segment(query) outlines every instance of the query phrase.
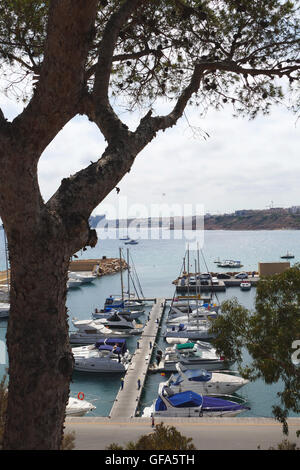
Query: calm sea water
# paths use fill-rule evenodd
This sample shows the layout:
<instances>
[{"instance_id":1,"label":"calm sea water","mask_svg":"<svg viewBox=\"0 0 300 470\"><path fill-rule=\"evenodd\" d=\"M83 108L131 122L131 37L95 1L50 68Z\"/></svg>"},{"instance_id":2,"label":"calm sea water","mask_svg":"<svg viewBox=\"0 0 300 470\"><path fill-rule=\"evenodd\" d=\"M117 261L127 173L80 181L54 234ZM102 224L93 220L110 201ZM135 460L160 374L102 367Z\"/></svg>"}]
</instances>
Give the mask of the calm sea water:
<instances>
[{"instance_id":1,"label":"calm sea water","mask_svg":"<svg viewBox=\"0 0 300 470\"><path fill-rule=\"evenodd\" d=\"M201 271L222 271L214 262L217 258L241 260L243 266L242 270L257 270L259 261L266 262L279 261L281 255L289 251L296 255L292 262L300 261L299 231L206 231L198 234L197 239L193 239L196 232L187 232L188 239L179 239L180 232L152 231L152 237L145 237L150 234L145 229L135 238L140 238L138 245L130 245L130 252L137 270L145 297L172 297L174 293L172 282L179 275L188 241L191 247L196 247L194 242L198 241L204 256L200 255L200 263ZM102 308L105 298L111 294L120 294L120 273L96 279L94 283L68 292L67 304L70 317L70 330L74 329L71 322L71 318L85 319L90 317L95 308ZM74 373L71 388L71 396L77 396L78 392L83 392L86 399L93 402L97 408L92 414L96 416L107 416L120 385L120 375L103 374L93 375L81 373ZM261 380L244 386L238 393L247 400L251 409L242 416L261 416L268 417L272 415L272 407L277 401L277 392L281 390L281 383L270 386L265 385ZM126 245L117 238L113 240L111 231L109 237L99 231L100 239L96 247L77 254L81 258L119 257L119 247L122 247L126 258ZM254 308L255 290L241 292L239 288L228 288L226 292L217 293L219 302L235 296L245 307ZM150 405L157 394L158 383L167 379L159 374L150 374L147 378L142 396L141 407ZM5 263L3 241L3 233L0 229L0 270L5 269ZM0 340L5 341L6 321L1 321L0 326ZM133 337L127 340L130 351L134 351L137 338ZM190 268L193 272L196 252L190 251ZM166 343L159 336L157 344L161 347L165 347ZM5 365L0 363L0 377L5 371ZM245 363L250 359L245 352L244 359ZM147 312L139 319L144 322ZM128 278L124 272L124 281Z\"/></svg>"}]
</instances>

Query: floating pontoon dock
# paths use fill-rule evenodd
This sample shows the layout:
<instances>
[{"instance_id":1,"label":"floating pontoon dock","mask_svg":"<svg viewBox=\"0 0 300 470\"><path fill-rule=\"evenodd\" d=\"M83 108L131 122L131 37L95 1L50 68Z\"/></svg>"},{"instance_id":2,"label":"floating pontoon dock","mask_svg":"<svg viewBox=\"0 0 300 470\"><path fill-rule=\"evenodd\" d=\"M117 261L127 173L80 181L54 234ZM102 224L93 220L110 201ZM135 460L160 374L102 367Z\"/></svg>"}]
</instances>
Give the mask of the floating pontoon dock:
<instances>
[{"instance_id":1,"label":"floating pontoon dock","mask_svg":"<svg viewBox=\"0 0 300 470\"><path fill-rule=\"evenodd\" d=\"M166 302L166 298L157 298L149 314L149 319L146 323L142 334L138 341L139 345L132 357L131 361L124 377L124 385L123 389L120 388L115 400L109 416L111 419L130 418L135 417L138 406L150 363L154 345L165 307ZM138 380L140 380L140 387L138 390Z\"/></svg>"}]
</instances>

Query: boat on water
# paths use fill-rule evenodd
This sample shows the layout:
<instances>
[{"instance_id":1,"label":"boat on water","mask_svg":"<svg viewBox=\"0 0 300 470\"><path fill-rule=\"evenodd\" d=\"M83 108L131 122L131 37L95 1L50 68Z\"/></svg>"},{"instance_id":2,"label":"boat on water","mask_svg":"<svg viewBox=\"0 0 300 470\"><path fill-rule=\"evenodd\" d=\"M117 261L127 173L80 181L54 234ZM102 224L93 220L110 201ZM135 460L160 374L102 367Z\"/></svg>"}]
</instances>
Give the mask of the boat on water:
<instances>
[{"instance_id":1,"label":"boat on water","mask_svg":"<svg viewBox=\"0 0 300 470\"><path fill-rule=\"evenodd\" d=\"M133 240L133 239L129 241L125 241L125 244L128 245L134 245L138 244L138 241L137 240Z\"/></svg>"},{"instance_id":2,"label":"boat on water","mask_svg":"<svg viewBox=\"0 0 300 470\"><path fill-rule=\"evenodd\" d=\"M93 321L98 325L103 325L109 328L113 331L115 330L127 332L131 335L136 334L142 334L143 325L135 322L135 320L129 320L115 310L111 315L106 318L101 318ZM73 324L76 326L76 323Z\"/></svg>"},{"instance_id":3,"label":"boat on water","mask_svg":"<svg viewBox=\"0 0 300 470\"><path fill-rule=\"evenodd\" d=\"M163 336L166 341L171 344L180 343L182 339L188 339L192 341L198 340L205 341L209 341L214 338L213 334L209 332L211 325L210 321L206 320L200 320L195 324L185 323L181 323L178 325L167 325Z\"/></svg>"},{"instance_id":4,"label":"boat on water","mask_svg":"<svg viewBox=\"0 0 300 470\"><path fill-rule=\"evenodd\" d=\"M280 256L281 259L293 259L295 256L291 253L287 251L288 252L284 255Z\"/></svg>"},{"instance_id":5,"label":"boat on water","mask_svg":"<svg viewBox=\"0 0 300 470\"><path fill-rule=\"evenodd\" d=\"M239 268L243 266L239 260L225 260L223 261L218 263L217 266L223 268Z\"/></svg>"},{"instance_id":6,"label":"boat on water","mask_svg":"<svg viewBox=\"0 0 300 470\"><path fill-rule=\"evenodd\" d=\"M69 277L69 280L78 280L83 284L85 284L93 282L97 277L97 275L92 273L91 274L85 273L86 274L74 272L70 272L68 273Z\"/></svg>"},{"instance_id":7,"label":"boat on water","mask_svg":"<svg viewBox=\"0 0 300 470\"><path fill-rule=\"evenodd\" d=\"M214 370L223 369L229 365L223 356L218 356L215 349L208 343L199 341L196 343L191 342L182 344L176 344L171 347L167 347L165 351L158 350L156 354L156 368L166 371L176 372L178 363L183 367L187 369L197 369L202 368L208 370Z\"/></svg>"},{"instance_id":8,"label":"boat on water","mask_svg":"<svg viewBox=\"0 0 300 470\"><path fill-rule=\"evenodd\" d=\"M165 382L160 382L158 391L160 394L164 386L168 386L177 393L191 390L197 393L206 395L213 394L230 394L234 393L249 382L249 381L238 376L217 372L213 372L202 369L189 369L185 370L180 363L176 364L177 373L171 375L169 379Z\"/></svg>"},{"instance_id":9,"label":"boat on water","mask_svg":"<svg viewBox=\"0 0 300 470\"><path fill-rule=\"evenodd\" d=\"M245 405L245 400L228 395L224 396L225 395L201 395L191 391L187 391L179 393L175 393L170 387L164 387L158 397L154 402L152 406L144 409L142 417L149 417L152 415L155 417L197 417L233 417L251 408Z\"/></svg>"},{"instance_id":10,"label":"boat on water","mask_svg":"<svg viewBox=\"0 0 300 470\"><path fill-rule=\"evenodd\" d=\"M70 278L67 281L67 289L79 288L82 284L82 281L78 279Z\"/></svg>"},{"instance_id":11,"label":"boat on water","mask_svg":"<svg viewBox=\"0 0 300 470\"><path fill-rule=\"evenodd\" d=\"M115 336L120 337L124 337L131 336L128 331L125 335L124 331L119 331L115 330L113 331L104 325L103 324L95 323L99 320L86 320L78 321L76 318L71 321L77 330L76 332L70 334L69 338L71 344L95 344L99 340L110 337Z\"/></svg>"},{"instance_id":12,"label":"boat on water","mask_svg":"<svg viewBox=\"0 0 300 470\"><path fill-rule=\"evenodd\" d=\"M127 236L120 238L119 239L119 240L124 241L130 240L130 238L127 234Z\"/></svg>"},{"instance_id":13,"label":"boat on water","mask_svg":"<svg viewBox=\"0 0 300 470\"><path fill-rule=\"evenodd\" d=\"M4 319L9 317L10 304L5 302L0 302L0 319Z\"/></svg>"},{"instance_id":14,"label":"boat on water","mask_svg":"<svg viewBox=\"0 0 300 470\"><path fill-rule=\"evenodd\" d=\"M74 370L82 372L103 373L122 373L126 371L131 359L131 355L127 349L126 340L123 338L109 338L98 341L93 345L72 348L75 363L74 366Z\"/></svg>"},{"instance_id":15,"label":"boat on water","mask_svg":"<svg viewBox=\"0 0 300 470\"><path fill-rule=\"evenodd\" d=\"M182 300L175 300L177 299L173 300L171 304L169 314L176 313L191 313L196 310L199 309L206 309L209 311L218 312L220 307L220 306L215 303L211 301L199 300L191 300L187 301L180 299Z\"/></svg>"},{"instance_id":16,"label":"boat on water","mask_svg":"<svg viewBox=\"0 0 300 470\"><path fill-rule=\"evenodd\" d=\"M131 298L126 298L123 294L123 299L120 297L112 296L112 295L107 298L106 299L104 305L104 309L108 308L115 309L122 309L139 310L143 309L145 307L145 303L143 300L130 297Z\"/></svg>"},{"instance_id":17,"label":"boat on water","mask_svg":"<svg viewBox=\"0 0 300 470\"><path fill-rule=\"evenodd\" d=\"M101 310L95 309L96 310L92 313L92 317L95 319L103 319L107 318L114 313L118 313L128 320L130 321L133 320L138 319L144 312L144 310L134 310L132 311L128 309L123 308L117 309L106 308Z\"/></svg>"},{"instance_id":18,"label":"boat on water","mask_svg":"<svg viewBox=\"0 0 300 470\"><path fill-rule=\"evenodd\" d=\"M130 260L129 250L127 247L127 290L125 293L124 286L123 278L122 255L122 248L119 249L120 267L121 296L117 296L111 295L106 298L104 305L104 309L131 310L131 311L138 310L143 310L146 304L138 276L137 275L133 262L131 267ZM135 295L131 291L131 283L133 286L135 291ZM140 297L136 287L136 283L138 285L141 296Z\"/></svg>"},{"instance_id":19,"label":"boat on water","mask_svg":"<svg viewBox=\"0 0 300 470\"><path fill-rule=\"evenodd\" d=\"M83 399L73 398L75 397L69 397L69 399L68 403L66 407L66 416L77 416L77 417L86 415L88 412L92 411L97 408L91 403Z\"/></svg>"},{"instance_id":20,"label":"boat on water","mask_svg":"<svg viewBox=\"0 0 300 470\"><path fill-rule=\"evenodd\" d=\"M250 290L252 286L251 283L252 282L246 281L242 281L240 284L240 289L244 291L246 291Z\"/></svg>"},{"instance_id":21,"label":"boat on water","mask_svg":"<svg viewBox=\"0 0 300 470\"><path fill-rule=\"evenodd\" d=\"M215 311L211 311L204 307L199 307L196 309L192 310L188 313L184 313L181 309L178 309L173 307L169 312L166 323L171 324L188 323L192 324L200 320L207 320L218 317L218 313Z\"/></svg>"}]
</instances>

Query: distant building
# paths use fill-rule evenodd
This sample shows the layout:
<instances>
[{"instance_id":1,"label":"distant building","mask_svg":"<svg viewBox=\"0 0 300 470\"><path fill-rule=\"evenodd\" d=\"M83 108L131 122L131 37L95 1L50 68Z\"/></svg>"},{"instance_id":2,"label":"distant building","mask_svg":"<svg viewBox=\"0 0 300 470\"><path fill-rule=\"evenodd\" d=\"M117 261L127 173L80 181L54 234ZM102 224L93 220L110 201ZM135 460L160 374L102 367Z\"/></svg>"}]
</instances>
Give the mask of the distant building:
<instances>
[{"instance_id":1,"label":"distant building","mask_svg":"<svg viewBox=\"0 0 300 470\"><path fill-rule=\"evenodd\" d=\"M295 214L300 213L300 206L293 206L288 209L288 210L291 214Z\"/></svg>"},{"instance_id":2,"label":"distant building","mask_svg":"<svg viewBox=\"0 0 300 470\"><path fill-rule=\"evenodd\" d=\"M247 210L238 210L236 211L235 211L234 215L239 216L245 216L247 214Z\"/></svg>"}]
</instances>

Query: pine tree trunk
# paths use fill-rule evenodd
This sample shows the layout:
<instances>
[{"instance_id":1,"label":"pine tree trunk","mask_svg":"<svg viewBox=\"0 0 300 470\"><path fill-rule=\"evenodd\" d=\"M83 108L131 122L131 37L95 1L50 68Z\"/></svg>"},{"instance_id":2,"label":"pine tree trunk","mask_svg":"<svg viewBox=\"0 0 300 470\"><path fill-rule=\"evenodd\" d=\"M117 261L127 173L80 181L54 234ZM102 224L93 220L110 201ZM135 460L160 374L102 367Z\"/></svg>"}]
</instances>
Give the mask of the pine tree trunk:
<instances>
[{"instance_id":1,"label":"pine tree trunk","mask_svg":"<svg viewBox=\"0 0 300 470\"><path fill-rule=\"evenodd\" d=\"M69 261L69 253L61 232L54 233L54 229L44 222L38 224L39 229L35 230L20 220L18 229L7 230L11 272L11 305L7 336L8 355L11 360L9 366L9 390L7 419L4 440L4 449L59 449L61 444L66 405L69 397L69 386L73 365L73 361L68 338L68 327L65 303L66 299L66 284Z\"/></svg>"}]
</instances>

